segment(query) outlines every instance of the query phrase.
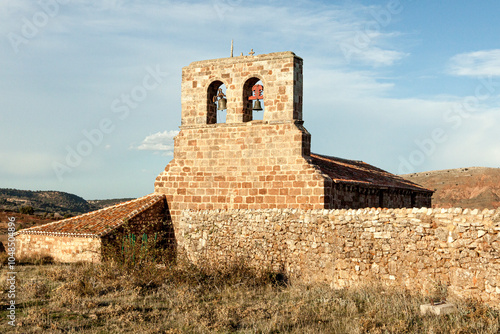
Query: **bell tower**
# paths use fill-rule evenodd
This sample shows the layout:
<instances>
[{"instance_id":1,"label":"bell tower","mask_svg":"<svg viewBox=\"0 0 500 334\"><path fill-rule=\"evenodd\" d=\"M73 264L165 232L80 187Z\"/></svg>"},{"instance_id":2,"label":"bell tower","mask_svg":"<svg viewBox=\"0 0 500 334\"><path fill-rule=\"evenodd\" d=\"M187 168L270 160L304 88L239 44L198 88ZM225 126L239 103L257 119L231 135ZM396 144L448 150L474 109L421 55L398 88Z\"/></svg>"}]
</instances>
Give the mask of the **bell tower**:
<instances>
[{"instance_id":1,"label":"bell tower","mask_svg":"<svg viewBox=\"0 0 500 334\"><path fill-rule=\"evenodd\" d=\"M174 228L177 228L182 210L291 208L322 209L325 204L325 176L311 163L310 150L310 133L303 127L302 112L303 75L302 69L303 61L292 52L280 52L267 54L232 57L194 62L182 69L182 119L179 133L174 140L174 158L156 179L154 192L166 194ZM263 120L253 120L253 111L259 104L264 108ZM226 123L217 122L217 111L226 111ZM221 91L220 87L225 87L225 92Z\"/></svg>"},{"instance_id":2,"label":"bell tower","mask_svg":"<svg viewBox=\"0 0 500 334\"><path fill-rule=\"evenodd\" d=\"M303 60L292 52L280 52L270 54L233 57L193 62L182 70L182 126L190 126L214 124L214 116L219 105L214 103L214 98L219 94L218 89L225 84L226 124L252 121L253 101L263 103L265 111L263 121L302 121L302 105L303 77L302 68ZM262 82L261 89L262 99L257 99L253 89L259 81Z\"/></svg>"}]
</instances>

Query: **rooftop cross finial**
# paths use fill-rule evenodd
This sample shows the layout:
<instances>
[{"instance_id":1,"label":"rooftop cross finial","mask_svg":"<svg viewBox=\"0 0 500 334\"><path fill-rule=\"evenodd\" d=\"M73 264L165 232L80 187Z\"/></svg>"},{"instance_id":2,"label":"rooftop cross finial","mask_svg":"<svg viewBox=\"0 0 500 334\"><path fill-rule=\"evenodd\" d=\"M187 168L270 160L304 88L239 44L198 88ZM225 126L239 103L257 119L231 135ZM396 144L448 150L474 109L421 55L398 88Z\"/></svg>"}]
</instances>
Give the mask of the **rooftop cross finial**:
<instances>
[{"instance_id":1,"label":"rooftop cross finial","mask_svg":"<svg viewBox=\"0 0 500 334\"><path fill-rule=\"evenodd\" d=\"M253 56L255 53L253 50L253 49L252 47L251 52L249 52L249 55Z\"/></svg>"},{"instance_id":2,"label":"rooftop cross finial","mask_svg":"<svg viewBox=\"0 0 500 334\"><path fill-rule=\"evenodd\" d=\"M231 40L231 52L230 56L233 57L233 40Z\"/></svg>"}]
</instances>

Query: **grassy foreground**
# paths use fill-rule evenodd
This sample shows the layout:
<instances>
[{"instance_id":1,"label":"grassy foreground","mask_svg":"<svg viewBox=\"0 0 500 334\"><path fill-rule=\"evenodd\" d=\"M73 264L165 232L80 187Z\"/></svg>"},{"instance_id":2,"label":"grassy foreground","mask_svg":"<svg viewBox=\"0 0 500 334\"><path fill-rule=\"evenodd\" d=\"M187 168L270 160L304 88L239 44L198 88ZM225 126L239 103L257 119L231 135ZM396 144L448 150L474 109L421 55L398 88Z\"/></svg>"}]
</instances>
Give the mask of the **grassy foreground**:
<instances>
[{"instance_id":1,"label":"grassy foreground","mask_svg":"<svg viewBox=\"0 0 500 334\"><path fill-rule=\"evenodd\" d=\"M335 290L323 285L288 284L282 276L268 272L256 272L241 264L231 265L216 271L193 266L186 263L177 263L160 268L153 263L142 263L138 266L125 266L113 262L97 265L79 263L70 265L46 263L39 261L17 266L17 327L8 326L5 307L7 300L6 267L1 268L2 306L0 332L5 333L347 333L500 333L500 313L475 301L457 301L458 313L445 316L420 316L419 305L426 302L423 296L412 295L408 291L374 285L363 288Z\"/></svg>"}]
</instances>

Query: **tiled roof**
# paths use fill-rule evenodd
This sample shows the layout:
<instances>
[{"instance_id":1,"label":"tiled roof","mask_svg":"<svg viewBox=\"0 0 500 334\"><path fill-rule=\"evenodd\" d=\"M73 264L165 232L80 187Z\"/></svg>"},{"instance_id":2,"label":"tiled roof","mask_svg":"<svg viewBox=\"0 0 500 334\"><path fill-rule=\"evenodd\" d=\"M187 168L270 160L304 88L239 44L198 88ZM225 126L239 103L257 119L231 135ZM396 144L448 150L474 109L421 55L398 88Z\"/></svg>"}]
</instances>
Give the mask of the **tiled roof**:
<instances>
[{"instance_id":1,"label":"tiled roof","mask_svg":"<svg viewBox=\"0 0 500 334\"><path fill-rule=\"evenodd\" d=\"M395 188L413 190L428 192L432 191L412 182L361 161L350 160L334 157L311 153L312 163L319 167L322 172L326 174L336 183L348 183L376 187L380 187Z\"/></svg>"},{"instance_id":2,"label":"tiled roof","mask_svg":"<svg viewBox=\"0 0 500 334\"><path fill-rule=\"evenodd\" d=\"M17 234L43 234L59 236L68 236L97 238L105 235L120 226L127 220L148 209L159 202L165 200L165 195L155 194L151 194L146 196L109 207L98 210L74 217L18 231Z\"/></svg>"}]
</instances>

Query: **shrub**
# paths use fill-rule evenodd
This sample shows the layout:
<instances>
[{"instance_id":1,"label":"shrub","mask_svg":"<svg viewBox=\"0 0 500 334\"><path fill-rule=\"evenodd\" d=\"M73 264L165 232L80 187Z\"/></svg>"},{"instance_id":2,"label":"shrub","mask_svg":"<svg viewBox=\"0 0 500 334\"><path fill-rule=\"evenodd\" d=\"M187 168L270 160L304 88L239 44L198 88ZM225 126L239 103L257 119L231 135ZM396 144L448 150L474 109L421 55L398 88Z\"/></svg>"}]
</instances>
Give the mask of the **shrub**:
<instances>
[{"instance_id":1,"label":"shrub","mask_svg":"<svg viewBox=\"0 0 500 334\"><path fill-rule=\"evenodd\" d=\"M32 215L34 214L34 210L33 207L29 206L23 206L19 208L19 212L22 214Z\"/></svg>"},{"instance_id":2,"label":"shrub","mask_svg":"<svg viewBox=\"0 0 500 334\"><path fill-rule=\"evenodd\" d=\"M154 232L150 225L163 224L156 222L150 222L139 229L135 229L126 222L120 230L116 231L103 241L103 258L106 260L113 260L119 265L125 267L130 271L139 268L142 270L147 266L170 262L174 257L174 248L172 240L168 239L169 231L165 230Z\"/></svg>"},{"instance_id":3,"label":"shrub","mask_svg":"<svg viewBox=\"0 0 500 334\"><path fill-rule=\"evenodd\" d=\"M50 255L42 254L37 253L37 254L30 256L25 256L18 259L17 258L17 263L21 265L41 265L50 264L54 263L54 259Z\"/></svg>"},{"instance_id":4,"label":"shrub","mask_svg":"<svg viewBox=\"0 0 500 334\"><path fill-rule=\"evenodd\" d=\"M0 252L0 268L3 267L3 266L8 264L8 259L9 255L5 252Z\"/></svg>"}]
</instances>

